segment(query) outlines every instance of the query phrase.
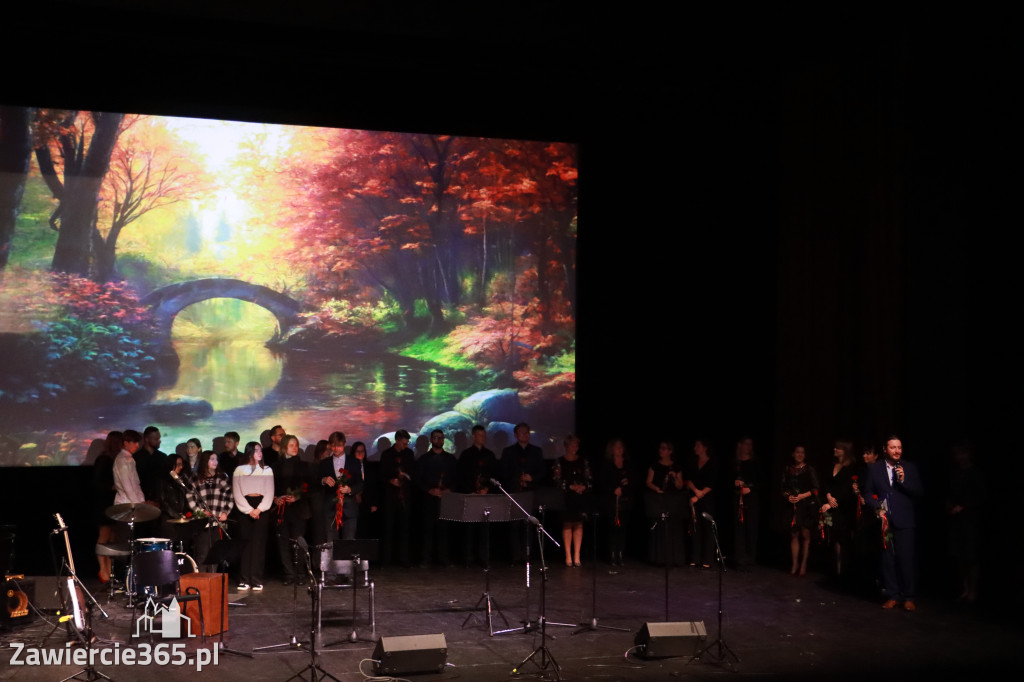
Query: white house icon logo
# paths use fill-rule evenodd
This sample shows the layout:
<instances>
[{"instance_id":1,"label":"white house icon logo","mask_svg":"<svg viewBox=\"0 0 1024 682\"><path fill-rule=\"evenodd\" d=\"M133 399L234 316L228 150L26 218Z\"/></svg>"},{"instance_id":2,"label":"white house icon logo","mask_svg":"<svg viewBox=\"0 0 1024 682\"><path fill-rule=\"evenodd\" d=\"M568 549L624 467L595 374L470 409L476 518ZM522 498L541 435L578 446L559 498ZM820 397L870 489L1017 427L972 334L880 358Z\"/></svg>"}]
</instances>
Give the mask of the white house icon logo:
<instances>
[{"instance_id":1,"label":"white house icon logo","mask_svg":"<svg viewBox=\"0 0 1024 682\"><path fill-rule=\"evenodd\" d=\"M188 637L196 637L191 632L191 618L182 614L177 599L173 598L168 606L163 605L157 606L153 601L152 597L149 597L144 608L144 613L136 619L135 637L139 637L141 632L148 631L152 634L160 634L162 638L181 638L181 620L188 621L185 631ZM158 629L155 620L162 613L161 624Z\"/></svg>"}]
</instances>

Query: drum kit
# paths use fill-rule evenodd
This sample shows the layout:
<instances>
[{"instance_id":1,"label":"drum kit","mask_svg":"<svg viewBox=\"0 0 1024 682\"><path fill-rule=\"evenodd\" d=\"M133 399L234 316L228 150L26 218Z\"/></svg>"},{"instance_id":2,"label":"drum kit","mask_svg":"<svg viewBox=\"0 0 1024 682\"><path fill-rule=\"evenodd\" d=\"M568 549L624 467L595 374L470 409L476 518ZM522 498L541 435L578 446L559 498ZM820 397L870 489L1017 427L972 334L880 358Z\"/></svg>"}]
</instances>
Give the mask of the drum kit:
<instances>
[{"instance_id":1,"label":"drum kit","mask_svg":"<svg viewBox=\"0 0 1024 682\"><path fill-rule=\"evenodd\" d=\"M159 518L161 513L158 507L144 503L122 503L107 508L104 515L117 522L126 523L129 529L129 549L125 554L128 558L128 565L126 570L125 591L128 596L126 607L132 608L136 598L158 597L174 591L174 585L158 586L136 585L134 565L136 557L144 553L163 551L174 552L179 574L197 573L198 568L194 559L185 552L181 542L175 543L169 538L148 537L135 539L135 523L144 523ZM170 524L189 524L194 519L182 517L178 519L169 519Z\"/></svg>"}]
</instances>

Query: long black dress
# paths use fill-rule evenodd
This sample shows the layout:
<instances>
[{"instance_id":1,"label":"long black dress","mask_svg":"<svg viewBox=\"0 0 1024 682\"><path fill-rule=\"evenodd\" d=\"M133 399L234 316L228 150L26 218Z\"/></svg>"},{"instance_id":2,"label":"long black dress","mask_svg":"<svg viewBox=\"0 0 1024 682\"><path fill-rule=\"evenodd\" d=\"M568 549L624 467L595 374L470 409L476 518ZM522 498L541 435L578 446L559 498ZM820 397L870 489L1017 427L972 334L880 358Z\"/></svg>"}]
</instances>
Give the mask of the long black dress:
<instances>
[{"instance_id":1,"label":"long black dress","mask_svg":"<svg viewBox=\"0 0 1024 682\"><path fill-rule=\"evenodd\" d=\"M670 565L681 566L685 561L685 535L689 517L689 507L685 502L684 490L675 488L673 484L667 483L669 471L681 471L679 464L666 465L656 462L650 468L653 473L653 483L664 491L661 495L648 490L645 502L650 520L659 522L649 533L648 560L657 565L664 565L667 561ZM653 513L656 506L669 508L669 515L667 521L661 522L657 514Z\"/></svg>"},{"instance_id":2,"label":"long black dress","mask_svg":"<svg viewBox=\"0 0 1024 682\"><path fill-rule=\"evenodd\" d=\"M835 498L838 503L838 507L830 510L831 524L828 528L828 535L830 542L845 542L851 540L856 518L856 495L853 491L853 478L855 474L854 466L844 466L827 480L825 484L825 492Z\"/></svg>"},{"instance_id":3,"label":"long black dress","mask_svg":"<svg viewBox=\"0 0 1024 682\"><path fill-rule=\"evenodd\" d=\"M608 544L612 562L621 564L626 547L626 541L634 498L637 493L639 481L628 462L624 460L622 468L618 467L612 461L607 463L601 478L601 486L602 512L605 517L605 524L608 529ZM616 488L621 488L621 495L616 497L615 492Z\"/></svg>"},{"instance_id":4,"label":"long black dress","mask_svg":"<svg viewBox=\"0 0 1024 682\"><path fill-rule=\"evenodd\" d=\"M750 492L742 496L741 488L734 485L734 555L737 568L748 568L756 563L761 499L762 475L758 460L752 458L745 460L736 460L735 480L741 480Z\"/></svg>"},{"instance_id":5,"label":"long black dress","mask_svg":"<svg viewBox=\"0 0 1024 682\"><path fill-rule=\"evenodd\" d=\"M693 553L691 557L691 563L699 562L706 567L710 566L714 558L714 544L713 533L710 521L702 516L705 512L713 516L715 512L714 501L714 488L716 484L716 468L714 462L709 458L702 467L698 467L696 459L692 462L691 467L687 474L687 480L693 483L694 487L698 490L710 489L708 493L694 503L692 512L693 516L691 528L693 529ZM686 493L688 497L693 497L692 491L687 487Z\"/></svg>"}]
</instances>

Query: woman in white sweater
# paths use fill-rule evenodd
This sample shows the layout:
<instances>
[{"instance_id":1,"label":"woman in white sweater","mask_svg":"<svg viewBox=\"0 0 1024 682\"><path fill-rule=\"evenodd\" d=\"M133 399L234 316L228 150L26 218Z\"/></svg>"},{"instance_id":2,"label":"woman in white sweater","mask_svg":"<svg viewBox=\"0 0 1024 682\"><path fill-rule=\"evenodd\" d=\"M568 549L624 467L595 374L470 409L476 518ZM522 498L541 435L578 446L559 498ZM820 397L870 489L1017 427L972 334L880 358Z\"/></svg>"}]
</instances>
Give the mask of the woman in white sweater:
<instances>
[{"instance_id":1,"label":"woman in white sweater","mask_svg":"<svg viewBox=\"0 0 1024 682\"><path fill-rule=\"evenodd\" d=\"M246 462L235 469L232 480L232 488L235 505L240 514L239 536L245 543L241 558L239 591L261 590L265 565L266 543L273 515L270 511L274 500L274 480L272 468L264 464L261 445L256 442L248 442L245 448Z\"/></svg>"}]
</instances>

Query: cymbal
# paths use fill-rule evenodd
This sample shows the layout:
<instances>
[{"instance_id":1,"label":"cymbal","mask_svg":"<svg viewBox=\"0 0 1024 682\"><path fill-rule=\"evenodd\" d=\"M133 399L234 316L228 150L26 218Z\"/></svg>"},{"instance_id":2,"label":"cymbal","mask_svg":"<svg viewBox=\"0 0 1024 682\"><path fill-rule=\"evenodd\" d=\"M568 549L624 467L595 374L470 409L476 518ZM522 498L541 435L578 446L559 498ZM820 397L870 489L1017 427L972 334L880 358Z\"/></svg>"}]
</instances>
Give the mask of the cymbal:
<instances>
[{"instance_id":1,"label":"cymbal","mask_svg":"<svg viewBox=\"0 0 1024 682\"><path fill-rule=\"evenodd\" d=\"M181 524L185 524L191 522L196 519L190 518L180 517L182 518L171 518L167 519L167 523Z\"/></svg>"},{"instance_id":2,"label":"cymbal","mask_svg":"<svg viewBox=\"0 0 1024 682\"><path fill-rule=\"evenodd\" d=\"M123 503L109 507L105 511L105 515L110 519L121 522L146 522L160 517L160 511L157 507L143 503Z\"/></svg>"}]
</instances>

